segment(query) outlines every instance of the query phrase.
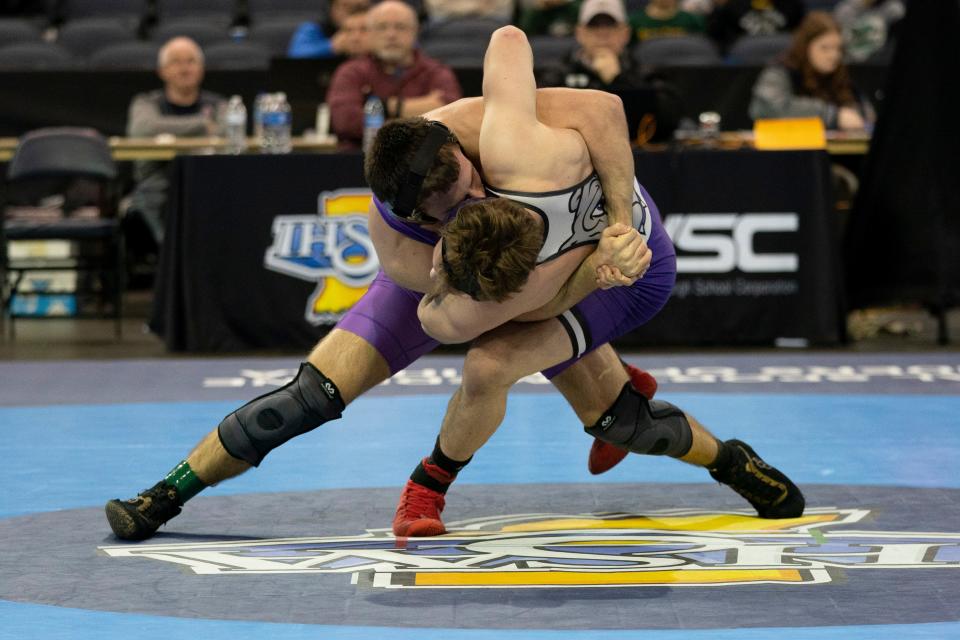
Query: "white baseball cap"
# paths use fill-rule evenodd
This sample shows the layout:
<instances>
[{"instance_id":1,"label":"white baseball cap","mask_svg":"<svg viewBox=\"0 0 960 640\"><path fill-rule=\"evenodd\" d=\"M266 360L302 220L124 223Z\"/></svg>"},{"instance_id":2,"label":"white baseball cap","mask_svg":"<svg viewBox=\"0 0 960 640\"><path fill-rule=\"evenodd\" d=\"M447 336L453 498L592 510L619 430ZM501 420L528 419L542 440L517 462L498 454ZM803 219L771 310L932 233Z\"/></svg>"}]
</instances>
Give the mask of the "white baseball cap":
<instances>
[{"instance_id":1,"label":"white baseball cap","mask_svg":"<svg viewBox=\"0 0 960 640\"><path fill-rule=\"evenodd\" d=\"M578 24L585 25L598 15L607 15L614 19L617 23L626 23L627 19L624 4L622 0L584 0L580 8Z\"/></svg>"}]
</instances>

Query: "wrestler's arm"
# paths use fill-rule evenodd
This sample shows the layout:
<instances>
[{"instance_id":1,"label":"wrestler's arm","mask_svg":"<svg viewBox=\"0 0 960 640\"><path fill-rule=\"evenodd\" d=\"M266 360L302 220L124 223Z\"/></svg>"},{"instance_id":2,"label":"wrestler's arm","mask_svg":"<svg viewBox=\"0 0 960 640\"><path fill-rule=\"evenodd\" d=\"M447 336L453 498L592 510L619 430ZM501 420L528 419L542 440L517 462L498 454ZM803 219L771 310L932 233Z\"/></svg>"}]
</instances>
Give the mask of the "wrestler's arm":
<instances>
[{"instance_id":1,"label":"wrestler's arm","mask_svg":"<svg viewBox=\"0 0 960 640\"><path fill-rule=\"evenodd\" d=\"M545 320L559 315L572 307L599 288L610 288L609 282L598 280L598 269L609 269L611 265L617 267L621 273L637 274L631 278L609 276L610 281L631 285L647 270L652 259L652 252L648 250L644 238L634 229L620 223L605 228L596 250L585 258L578 268L562 286L554 298L539 308L518 315L514 320L526 322Z\"/></svg>"},{"instance_id":2,"label":"wrestler's arm","mask_svg":"<svg viewBox=\"0 0 960 640\"><path fill-rule=\"evenodd\" d=\"M619 221L630 225L633 194L634 165L622 102L618 96L606 92L586 89L543 88L536 91L536 119L549 127L576 130L583 139L604 191L607 196L607 212L611 222ZM479 142L480 126L484 113L483 98L473 97L459 100L425 114L426 119L439 120L452 129L457 136L467 156L475 163L479 163Z\"/></svg>"},{"instance_id":3,"label":"wrestler's arm","mask_svg":"<svg viewBox=\"0 0 960 640\"><path fill-rule=\"evenodd\" d=\"M418 316L426 333L441 343L453 344L467 342L492 329L511 320L536 321L554 317L578 303L597 288L596 270L599 266L612 264L629 273L644 273L649 265L652 253L645 250L645 240L633 228L618 224L605 229L597 248L588 254L575 273L559 286L556 271L565 269L557 260L540 266L532 272L521 290L502 302L478 302L460 292L451 292L438 296L427 295L422 299L418 308ZM434 248L433 265L439 264L439 244ZM574 250L586 252L586 248Z\"/></svg>"},{"instance_id":4,"label":"wrestler's arm","mask_svg":"<svg viewBox=\"0 0 960 640\"><path fill-rule=\"evenodd\" d=\"M502 302L483 301L479 302L462 293L454 291L435 296L427 295L421 301L418 308L418 316L425 332L437 341L447 344L455 344L467 342L531 310L543 305L556 294L558 287L550 284L557 279L544 271L534 271L522 289Z\"/></svg>"},{"instance_id":5,"label":"wrestler's arm","mask_svg":"<svg viewBox=\"0 0 960 640\"><path fill-rule=\"evenodd\" d=\"M376 206L371 203L368 213L368 229L382 269L391 279L404 288L423 293L429 291L432 286L430 275L433 247L403 235L392 228L384 221Z\"/></svg>"},{"instance_id":6,"label":"wrestler's arm","mask_svg":"<svg viewBox=\"0 0 960 640\"><path fill-rule=\"evenodd\" d=\"M634 159L623 105L620 97L607 92L582 89L559 89L547 90L538 91L537 112L540 121L554 127L576 130L582 137L589 153L591 162L599 177L605 198L605 210L609 224L621 223L632 226L632 210L635 174Z\"/></svg>"}]
</instances>

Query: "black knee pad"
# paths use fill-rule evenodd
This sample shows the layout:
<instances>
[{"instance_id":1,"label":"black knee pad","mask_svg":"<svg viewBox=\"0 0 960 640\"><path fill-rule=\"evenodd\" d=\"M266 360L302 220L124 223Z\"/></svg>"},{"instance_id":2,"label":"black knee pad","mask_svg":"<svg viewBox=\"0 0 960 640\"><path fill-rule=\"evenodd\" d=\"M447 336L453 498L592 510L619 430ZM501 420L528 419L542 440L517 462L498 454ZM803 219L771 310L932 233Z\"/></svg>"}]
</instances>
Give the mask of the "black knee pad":
<instances>
[{"instance_id":1,"label":"black knee pad","mask_svg":"<svg viewBox=\"0 0 960 640\"><path fill-rule=\"evenodd\" d=\"M311 364L306 362L301 364L299 371L292 381L283 387L259 397L227 416L219 425L218 432L221 443L229 454L256 467L270 451L296 436L308 432L326 422L340 417L345 406L335 385Z\"/></svg>"},{"instance_id":2,"label":"black knee pad","mask_svg":"<svg viewBox=\"0 0 960 640\"><path fill-rule=\"evenodd\" d=\"M585 432L596 438L636 453L648 455L666 455L679 458L688 453L692 444L692 432L683 412L672 404L659 400L649 401L628 382L614 403L592 427L585 427Z\"/></svg>"}]
</instances>

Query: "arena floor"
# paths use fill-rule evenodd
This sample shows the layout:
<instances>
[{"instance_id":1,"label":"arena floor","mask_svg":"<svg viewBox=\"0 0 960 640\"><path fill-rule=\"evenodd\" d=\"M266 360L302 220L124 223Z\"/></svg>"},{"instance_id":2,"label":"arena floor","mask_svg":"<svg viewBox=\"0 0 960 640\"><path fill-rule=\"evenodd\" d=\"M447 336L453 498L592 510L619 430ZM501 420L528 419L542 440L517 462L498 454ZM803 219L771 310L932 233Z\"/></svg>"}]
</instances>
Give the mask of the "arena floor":
<instances>
[{"instance_id":1,"label":"arena floor","mask_svg":"<svg viewBox=\"0 0 960 640\"><path fill-rule=\"evenodd\" d=\"M0 468L0 638L398 638L518 638L693 638L960 638L960 422L960 362L954 349L877 347L818 352L792 351L629 354L628 360L655 373L660 395L697 416L722 438L740 437L800 484L808 499L805 517L781 522L754 519L747 503L699 469L669 459L630 457L605 476L590 476L585 465L589 441L561 397L539 378L522 382L511 397L506 422L450 489L445 516L450 535L397 543L388 530L400 488L420 457L430 451L446 401L459 378L460 356L431 356L350 406L343 418L274 451L260 468L202 493L150 541L124 544L112 537L101 510L106 499L130 496L156 482L231 409L291 377L299 359L294 356L226 358L152 358L156 342L128 327L121 344L58 338L53 324L23 322L0 365L0 420L6 461ZM36 340L41 330L53 336L44 350Z\"/></svg>"}]
</instances>

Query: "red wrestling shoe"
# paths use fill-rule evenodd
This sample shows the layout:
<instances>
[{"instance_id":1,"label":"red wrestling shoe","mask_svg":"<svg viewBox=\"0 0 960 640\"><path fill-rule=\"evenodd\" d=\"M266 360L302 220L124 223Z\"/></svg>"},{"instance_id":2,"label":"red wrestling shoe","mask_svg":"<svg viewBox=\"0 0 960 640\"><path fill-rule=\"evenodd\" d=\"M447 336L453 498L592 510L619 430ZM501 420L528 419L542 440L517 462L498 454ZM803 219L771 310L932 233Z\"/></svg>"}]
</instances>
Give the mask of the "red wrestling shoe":
<instances>
[{"instance_id":1,"label":"red wrestling shoe","mask_svg":"<svg viewBox=\"0 0 960 640\"><path fill-rule=\"evenodd\" d=\"M614 445L595 439L590 451L588 459L588 469L591 474L598 475L604 473L618 464L629 452ZM635 390L650 400L654 397L658 387L656 379L646 371L623 362L623 366L629 375L630 381Z\"/></svg>"},{"instance_id":2,"label":"red wrestling shoe","mask_svg":"<svg viewBox=\"0 0 960 640\"><path fill-rule=\"evenodd\" d=\"M417 483L412 480L408 480L400 497L393 524L393 532L396 537L425 537L441 535L447 532L440 518L440 513L446 504L444 495Z\"/></svg>"}]
</instances>

